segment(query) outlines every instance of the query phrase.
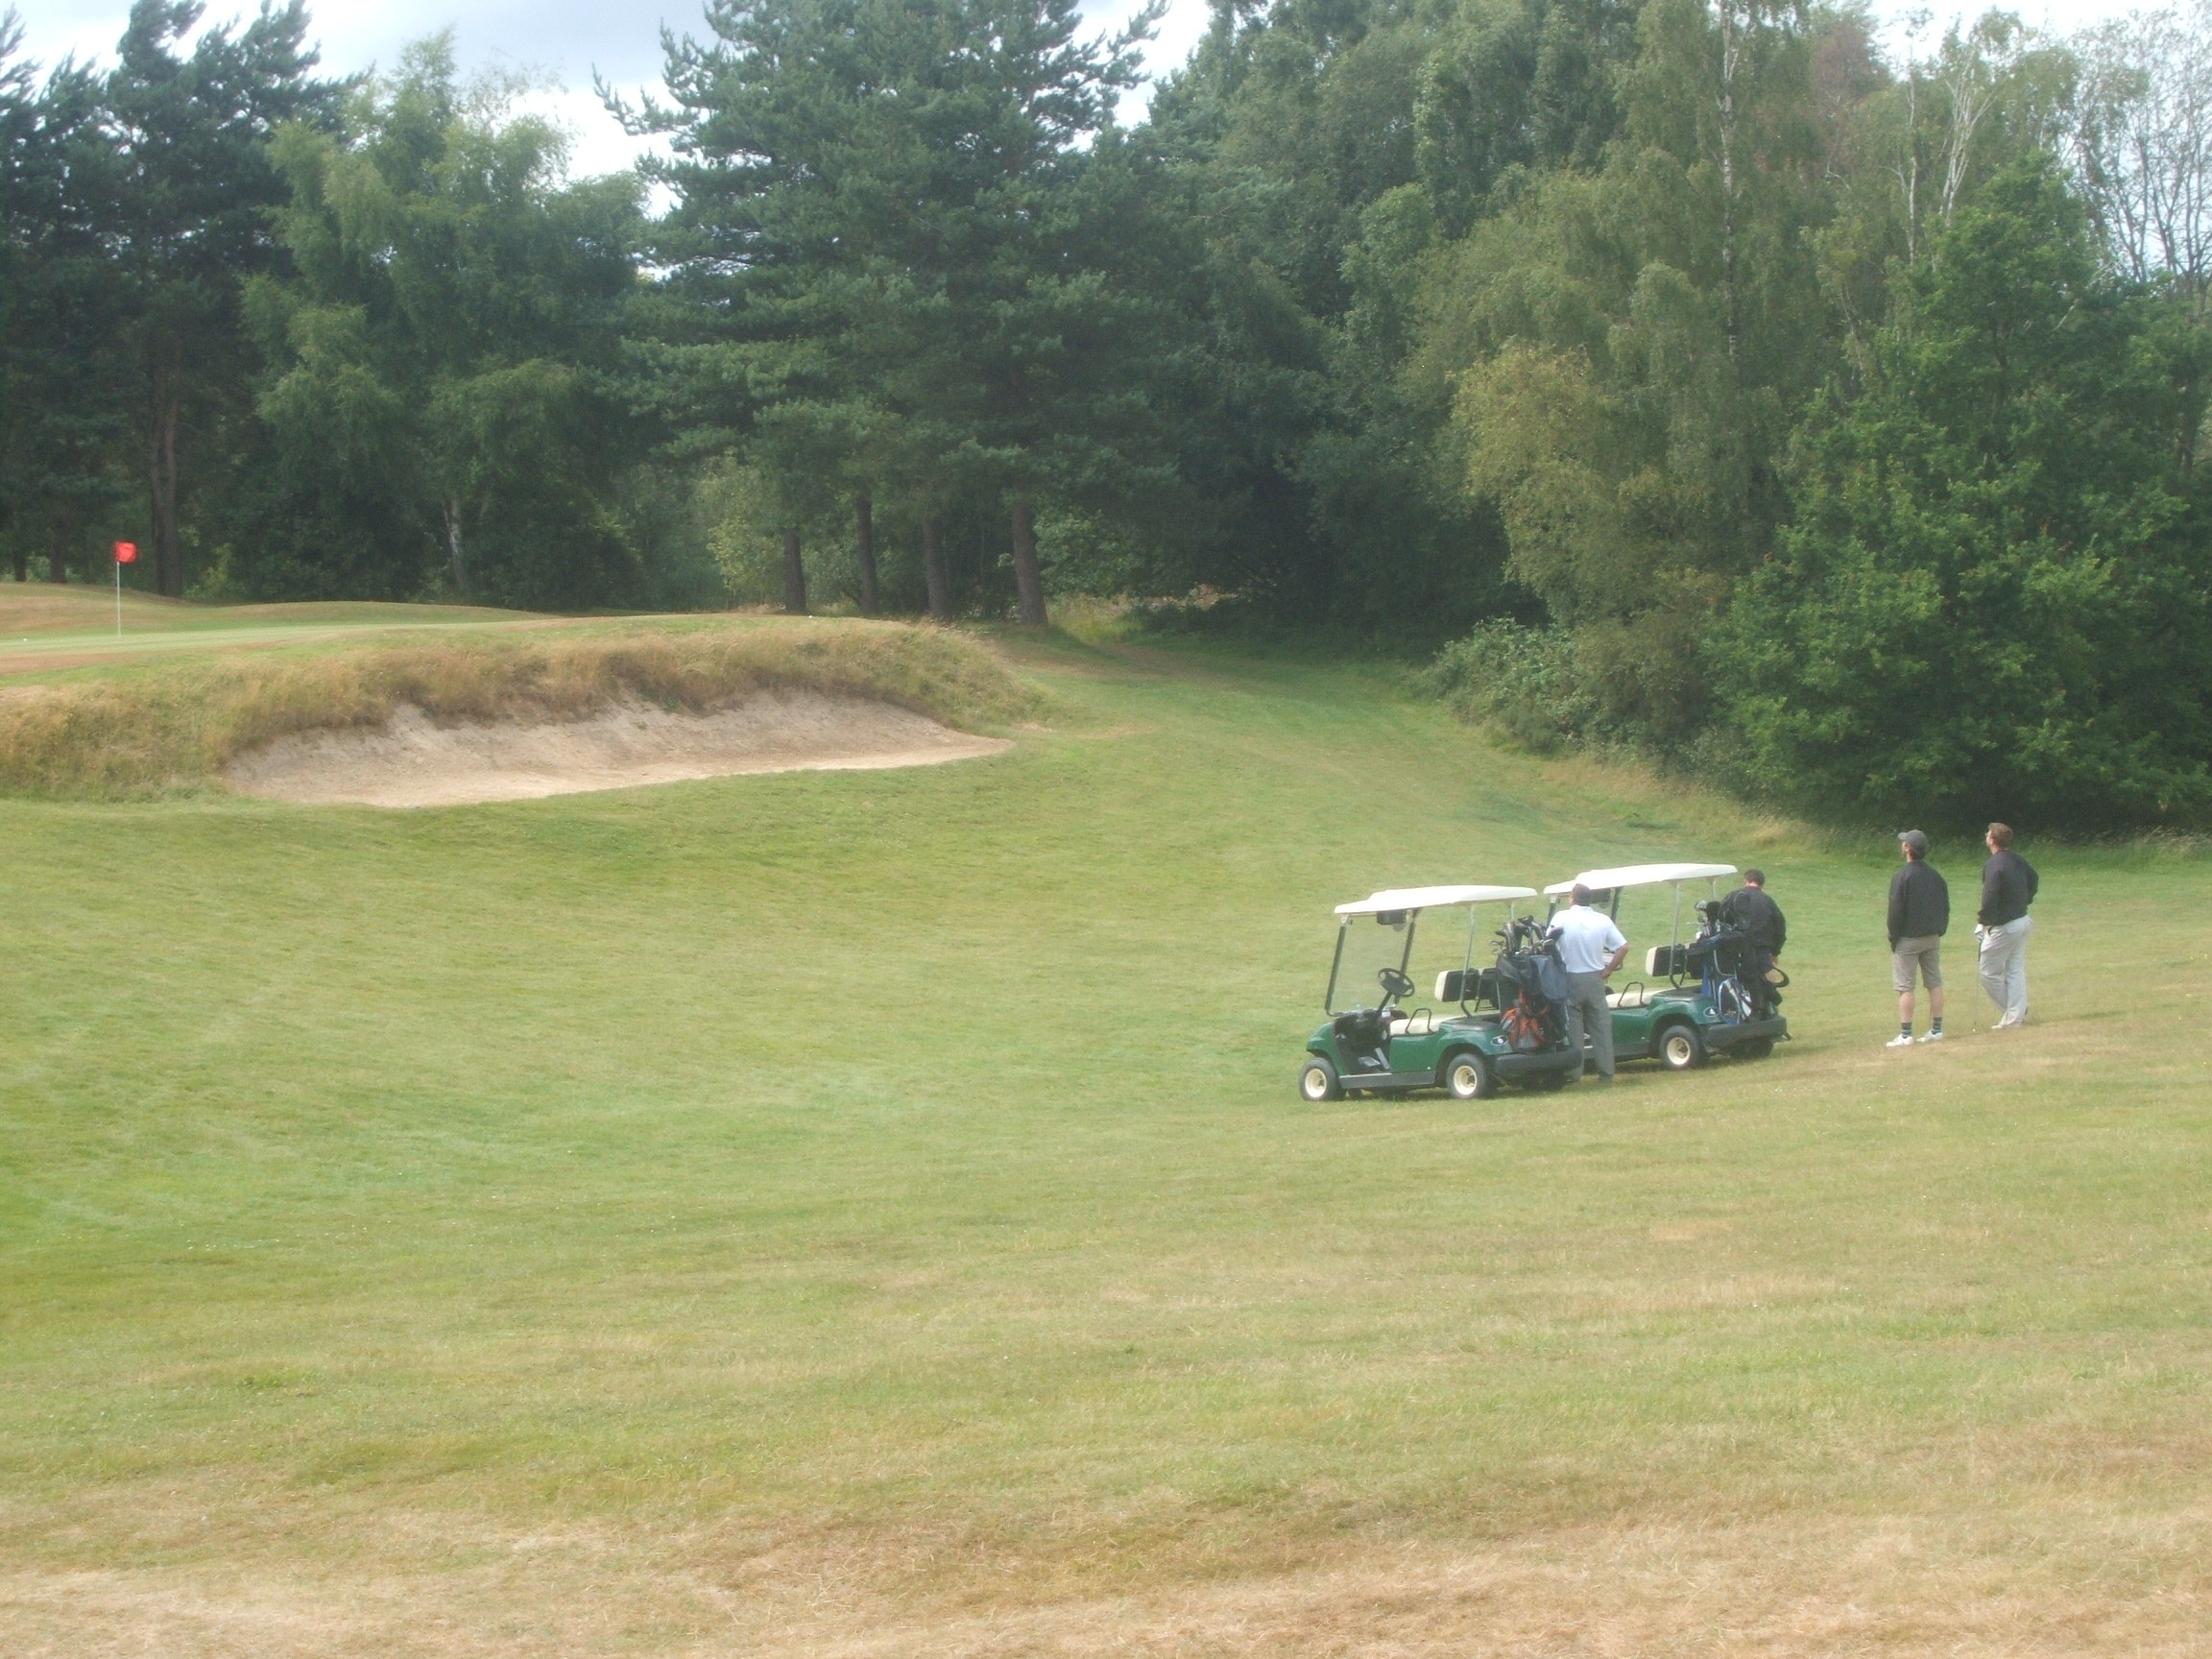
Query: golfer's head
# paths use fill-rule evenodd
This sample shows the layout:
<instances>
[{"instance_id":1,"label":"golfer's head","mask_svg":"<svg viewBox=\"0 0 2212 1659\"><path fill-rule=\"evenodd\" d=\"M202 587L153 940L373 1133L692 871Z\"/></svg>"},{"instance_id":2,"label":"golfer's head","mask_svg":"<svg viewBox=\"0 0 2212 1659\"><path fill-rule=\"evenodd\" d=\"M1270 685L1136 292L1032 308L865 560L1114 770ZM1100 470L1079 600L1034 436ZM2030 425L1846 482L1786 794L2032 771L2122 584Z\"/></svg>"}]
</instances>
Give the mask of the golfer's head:
<instances>
[{"instance_id":1,"label":"golfer's head","mask_svg":"<svg viewBox=\"0 0 2212 1659\"><path fill-rule=\"evenodd\" d=\"M1753 867L1743 872L1743 879L1745 886L1764 889L1764 872Z\"/></svg>"},{"instance_id":2,"label":"golfer's head","mask_svg":"<svg viewBox=\"0 0 2212 1659\"><path fill-rule=\"evenodd\" d=\"M1916 861L1925 857L1928 848L1928 839L1924 833L1916 829L1898 833L1898 840L1906 859Z\"/></svg>"},{"instance_id":3,"label":"golfer's head","mask_svg":"<svg viewBox=\"0 0 2212 1659\"><path fill-rule=\"evenodd\" d=\"M2007 850L2012 845L2013 831L2010 826L2001 823L1991 823L1986 832L1986 842L1993 852Z\"/></svg>"},{"instance_id":4,"label":"golfer's head","mask_svg":"<svg viewBox=\"0 0 2212 1659\"><path fill-rule=\"evenodd\" d=\"M1571 906L1588 906L1592 898L1592 890L1579 882L1573 886L1570 896Z\"/></svg>"}]
</instances>

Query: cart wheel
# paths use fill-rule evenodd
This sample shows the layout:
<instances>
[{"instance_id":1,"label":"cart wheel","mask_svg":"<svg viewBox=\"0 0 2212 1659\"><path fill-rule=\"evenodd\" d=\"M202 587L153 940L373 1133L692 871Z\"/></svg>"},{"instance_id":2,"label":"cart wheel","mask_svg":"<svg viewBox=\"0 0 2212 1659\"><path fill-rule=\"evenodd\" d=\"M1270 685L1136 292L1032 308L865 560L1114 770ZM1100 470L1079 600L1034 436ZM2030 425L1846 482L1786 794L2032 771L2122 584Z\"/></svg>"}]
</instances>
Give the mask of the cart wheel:
<instances>
[{"instance_id":1,"label":"cart wheel","mask_svg":"<svg viewBox=\"0 0 2212 1659\"><path fill-rule=\"evenodd\" d=\"M1774 1043L1771 1038L1754 1040L1737 1045L1728 1050L1732 1057L1738 1057L1748 1060L1756 1060L1767 1058L1773 1053Z\"/></svg>"},{"instance_id":2,"label":"cart wheel","mask_svg":"<svg viewBox=\"0 0 2212 1659\"><path fill-rule=\"evenodd\" d=\"M1659 1056L1666 1069L1678 1071L1695 1069L1703 1065L1707 1057L1705 1046L1693 1026L1682 1023L1672 1023L1667 1027L1659 1041Z\"/></svg>"},{"instance_id":3,"label":"cart wheel","mask_svg":"<svg viewBox=\"0 0 2212 1659\"><path fill-rule=\"evenodd\" d=\"M1470 1100L1494 1095L1497 1086L1493 1075L1479 1054L1471 1050L1461 1050L1449 1057L1443 1070L1442 1080L1449 1094L1455 1099Z\"/></svg>"},{"instance_id":4,"label":"cart wheel","mask_svg":"<svg viewBox=\"0 0 2212 1659\"><path fill-rule=\"evenodd\" d=\"M1333 1065L1324 1056L1309 1055L1299 1074L1299 1091L1302 1097L1309 1102L1317 1103L1341 1099L1344 1093Z\"/></svg>"}]
</instances>

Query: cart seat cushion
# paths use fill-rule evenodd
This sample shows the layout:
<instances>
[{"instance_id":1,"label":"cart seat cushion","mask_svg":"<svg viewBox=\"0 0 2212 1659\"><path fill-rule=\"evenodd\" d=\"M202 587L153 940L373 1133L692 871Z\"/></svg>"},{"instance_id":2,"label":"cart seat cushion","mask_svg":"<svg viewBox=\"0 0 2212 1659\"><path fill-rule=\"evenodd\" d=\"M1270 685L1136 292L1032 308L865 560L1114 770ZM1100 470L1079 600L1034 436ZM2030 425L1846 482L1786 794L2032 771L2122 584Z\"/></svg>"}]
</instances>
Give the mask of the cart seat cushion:
<instances>
[{"instance_id":1,"label":"cart seat cushion","mask_svg":"<svg viewBox=\"0 0 2212 1659\"><path fill-rule=\"evenodd\" d=\"M1422 1010L1412 1015L1394 1018L1390 1022L1389 1035L1393 1037L1407 1036L1425 1036L1432 1033L1435 1028L1435 1019L1430 1011Z\"/></svg>"},{"instance_id":2,"label":"cart seat cushion","mask_svg":"<svg viewBox=\"0 0 2212 1659\"><path fill-rule=\"evenodd\" d=\"M1634 986L1621 992L1608 994L1606 1000L1609 1007L1634 1009L1647 1006L1649 1001L1649 992L1646 987Z\"/></svg>"}]
</instances>

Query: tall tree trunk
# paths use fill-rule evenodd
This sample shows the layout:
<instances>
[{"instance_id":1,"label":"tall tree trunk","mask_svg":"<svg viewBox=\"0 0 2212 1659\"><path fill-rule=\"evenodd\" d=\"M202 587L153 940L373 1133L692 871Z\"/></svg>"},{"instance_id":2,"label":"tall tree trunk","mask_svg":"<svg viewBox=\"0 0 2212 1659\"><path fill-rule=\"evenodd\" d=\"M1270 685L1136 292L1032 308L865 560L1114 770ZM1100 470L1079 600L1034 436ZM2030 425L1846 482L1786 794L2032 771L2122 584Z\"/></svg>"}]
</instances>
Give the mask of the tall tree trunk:
<instances>
[{"instance_id":1,"label":"tall tree trunk","mask_svg":"<svg viewBox=\"0 0 2212 1659\"><path fill-rule=\"evenodd\" d=\"M156 592L166 596L181 597L183 587L180 540L177 520L177 461L178 397L172 373L160 369L156 375L148 451L151 521Z\"/></svg>"},{"instance_id":2,"label":"tall tree trunk","mask_svg":"<svg viewBox=\"0 0 2212 1659\"><path fill-rule=\"evenodd\" d=\"M1025 497L1017 497L1012 505L1011 516L1012 555L1017 584L1020 622L1025 626L1044 627L1048 620L1035 541L1033 504Z\"/></svg>"},{"instance_id":3,"label":"tall tree trunk","mask_svg":"<svg viewBox=\"0 0 2212 1659\"><path fill-rule=\"evenodd\" d=\"M66 582L68 545L73 539L77 518L77 511L73 504L59 508L49 523L48 550L49 556L49 581L60 586Z\"/></svg>"},{"instance_id":4,"label":"tall tree trunk","mask_svg":"<svg viewBox=\"0 0 2212 1659\"><path fill-rule=\"evenodd\" d=\"M949 624L952 618L950 586L944 557L940 520L932 515L924 517L922 527L924 561L928 613L933 621Z\"/></svg>"},{"instance_id":5,"label":"tall tree trunk","mask_svg":"<svg viewBox=\"0 0 2212 1659\"><path fill-rule=\"evenodd\" d=\"M14 543L12 553L13 578L19 583L27 583L28 560L28 550L22 541L18 541Z\"/></svg>"},{"instance_id":6,"label":"tall tree trunk","mask_svg":"<svg viewBox=\"0 0 2212 1659\"><path fill-rule=\"evenodd\" d=\"M783 534L784 609L787 613L804 614L807 610L807 598L800 531L786 528Z\"/></svg>"},{"instance_id":7,"label":"tall tree trunk","mask_svg":"<svg viewBox=\"0 0 2212 1659\"><path fill-rule=\"evenodd\" d=\"M859 609L862 615L877 616L880 609L878 567L874 537L871 497L862 493L855 499L856 550L860 580Z\"/></svg>"},{"instance_id":8,"label":"tall tree trunk","mask_svg":"<svg viewBox=\"0 0 2212 1659\"><path fill-rule=\"evenodd\" d=\"M444 517L449 562L450 582L456 593L464 596L469 590L462 525L462 505L456 500L448 499L444 505Z\"/></svg>"},{"instance_id":9,"label":"tall tree trunk","mask_svg":"<svg viewBox=\"0 0 2212 1659\"><path fill-rule=\"evenodd\" d=\"M1719 133L1722 208L1720 249L1721 285L1727 352L1732 364L1738 355L1739 313L1735 266L1736 243L1736 208L1735 142L1737 133L1736 91L1742 46L1736 20L1736 0L1719 0L1719 10L1721 40L1721 67L1719 105Z\"/></svg>"}]
</instances>

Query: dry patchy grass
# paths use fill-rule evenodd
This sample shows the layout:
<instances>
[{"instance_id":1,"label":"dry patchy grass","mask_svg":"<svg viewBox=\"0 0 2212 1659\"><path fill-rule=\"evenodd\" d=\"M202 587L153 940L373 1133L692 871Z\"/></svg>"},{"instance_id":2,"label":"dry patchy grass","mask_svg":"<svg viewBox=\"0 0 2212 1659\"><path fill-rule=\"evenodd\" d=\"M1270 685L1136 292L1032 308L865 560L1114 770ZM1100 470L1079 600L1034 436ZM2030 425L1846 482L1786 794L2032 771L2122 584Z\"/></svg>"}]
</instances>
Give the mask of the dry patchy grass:
<instances>
[{"instance_id":1,"label":"dry patchy grass","mask_svg":"<svg viewBox=\"0 0 2212 1659\"><path fill-rule=\"evenodd\" d=\"M1785 1517L1691 1514L1548 1528L1484 1544L1349 1540L1230 1575L1152 1578L1118 1586L1036 1578L1012 1560L926 1523L821 1536L745 1524L566 1522L523 1527L485 1519L273 1495L240 1520L234 1493L207 1494L219 1529L178 1503L137 1562L0 1572L0 1608L17 1659L90 1659L157 1653L175 1659L519 1659L629 1650L683 1659L743 1653L804 1659L1594 1659L1970 1656L2042 1659L2104 1652L2170 1659L2202 1654L2212 1620L2212 1508L2162 1508L2067 1495L2027 1507ZM326 1549L307 1561L286 1547L286 1532L313 1527ZM143 1508L130 1530L156 1531Z\"/></svg>"}]
</instances>

